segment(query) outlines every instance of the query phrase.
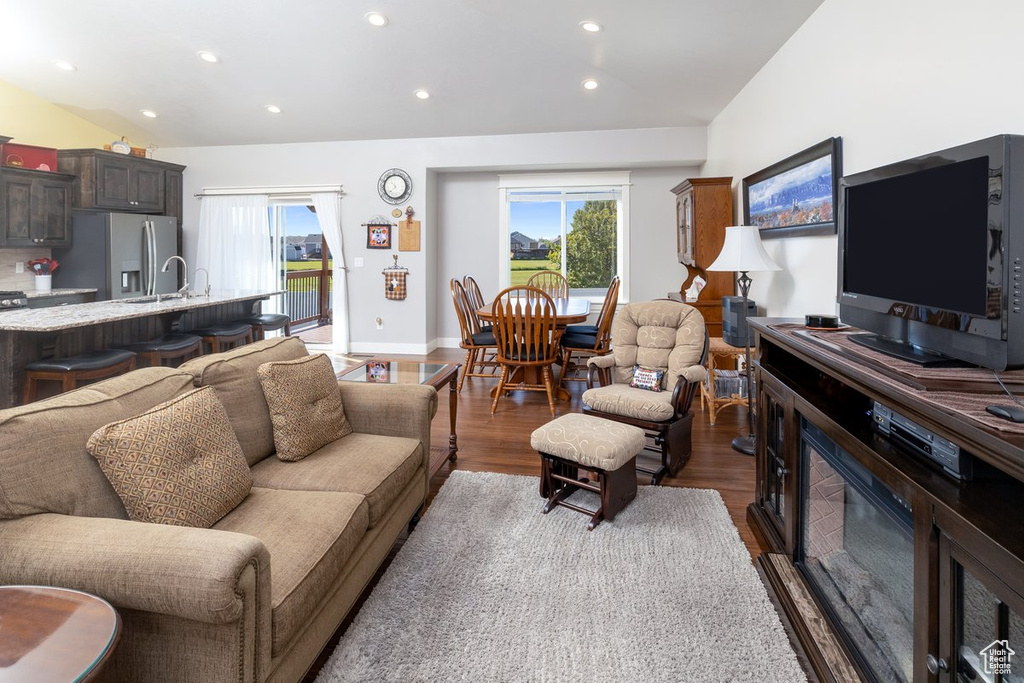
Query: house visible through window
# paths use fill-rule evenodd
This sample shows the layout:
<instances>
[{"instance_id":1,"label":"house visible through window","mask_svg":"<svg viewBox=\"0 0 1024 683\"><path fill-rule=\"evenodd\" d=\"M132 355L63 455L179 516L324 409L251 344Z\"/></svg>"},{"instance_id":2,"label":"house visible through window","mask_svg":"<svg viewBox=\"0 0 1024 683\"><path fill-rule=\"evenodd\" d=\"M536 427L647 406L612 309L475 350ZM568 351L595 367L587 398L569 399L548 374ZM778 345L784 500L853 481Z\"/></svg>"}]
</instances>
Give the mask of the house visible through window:
<instances>
[{"instance_id":1,"label":"house visible through window","mask_svg":"<svg viewBox=\"0 0 1024 683\"><path fill-rule=\"evenodd\" d=\"M504 205L503 244L507 245L505 274L507 286L525 284L532 275L543 270L555 270L567 278L572 296L601 297L614 276L619 275L625 282L627 231L628 174L573 174L536 176L503 176L500 183ZM599 185L595 181L618 181Z\"/></svg>"}]
</instances>

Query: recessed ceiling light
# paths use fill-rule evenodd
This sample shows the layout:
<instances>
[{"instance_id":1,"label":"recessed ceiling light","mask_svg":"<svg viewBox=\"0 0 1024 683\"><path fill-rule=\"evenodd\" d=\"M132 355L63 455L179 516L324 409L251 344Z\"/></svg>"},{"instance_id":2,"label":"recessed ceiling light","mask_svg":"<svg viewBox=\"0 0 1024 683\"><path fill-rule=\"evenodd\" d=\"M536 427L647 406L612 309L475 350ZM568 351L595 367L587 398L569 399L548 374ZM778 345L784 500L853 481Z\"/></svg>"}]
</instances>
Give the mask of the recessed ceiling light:
<instances>
[{"instance_id":1,"label":"recessed ceiling light","mask_svg":"<svg viewBox=\"0 0 1024 683\"><path fill-rule=\"evenodd\" d=\"M64 60L55 60L51 63L57 68L68 72L72 72L77 71L77 67L70 63Z\"/></svg>"},{"instance_id":2,"label":"recessed ceiling light","mask_svg":"<svg viewBox=\"0 0 1024 683\"><path fill-rule=\"evenodd\" d=\"M582 82L583 87L588 90L593 90L598 88L599 84L597 80L593 79L588 79Z\"/></svg>"},{"instance_id":3,"label":"recessed ceiling light","mask_svg":"<svg viewBox=\"0 0 1024 683\"><path fill-rule=\"evenodd\" d=\"M599 32L603 30L603 26L597 22L589 20L586 20L579 23L580 28L581 28L585 31L593 33Z\"/></svg>"},{"instance_id":4,"label":"recessed ceiling light","mask_svg":"<svg viewBox=\"0 0 1024 683\"><path fill-rule=\"evenodd\" d=\"M417 89L419 90L414 91L414 95L418 98L423 100L427 99L431 96L428 91L421 89Z\"/></svg>"},{"instance_id":5,"label":"recessed ceiling light","mask_svg":"<svg viewBox=\"0 0 1024 683\"><path fill-rule=\"evenodd\" d=\"M216 63L220 62L220 58L215 54L209 51L204 50L197 52L197 56L202 60L209 63Z\"/></svg>"},{"instance_id":6,"label":"recessed ceiling light","mask_svg":"<svg viewBox=\"0 0 1024 683\"><path fill-rule=\"evenodd\" d=\"M385 27L390 22L386 16L378 12L369 12L365 15L365 19L372 25L376 27Z\"/></svg>"},{"instance_id":7,"label":"recessed ceiling light","mask_svg":"<svg viewBox=\"0 0 1024 683\"><path fill-rule=\"evenodd\" d=\"M265 109L269 112L273 114L279 114L282 110L278 106L271 104L265 106Z\"/></svg>"},{"instance_id":8,"label":"recessed ceiling light","mask_svg":"<svg viewBox=\"0 0 1024 683\"><path fill-rule=\"evenodd\" d=\"M158 115L153 111L148 109L144 109L139 112L144 116L150 118L157 118Z\"/></svg>"}]
</instances>

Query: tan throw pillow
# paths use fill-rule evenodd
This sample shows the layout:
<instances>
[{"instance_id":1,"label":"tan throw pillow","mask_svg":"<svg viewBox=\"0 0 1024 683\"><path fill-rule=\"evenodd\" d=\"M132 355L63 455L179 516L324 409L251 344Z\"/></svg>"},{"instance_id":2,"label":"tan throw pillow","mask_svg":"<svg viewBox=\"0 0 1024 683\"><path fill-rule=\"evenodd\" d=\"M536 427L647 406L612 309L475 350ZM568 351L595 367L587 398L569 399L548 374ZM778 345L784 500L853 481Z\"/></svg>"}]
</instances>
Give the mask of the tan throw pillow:
<instances>
[{"instance_id":1,"label":"tan throw pillow","mask_svg":"<svg viewBox=\"0 0 1024 683\"><path fill-rule=\"evenodd\" d=\"M251 474L224 408L211 386L190 391L134 417L105 425L91 435L86 450L93 456L123 502L130 520L185 526L208 528L239 504L248 494L252 486Z\"/></svg>"},{"instance_id":2,"label":"tan throw pillow","mask_svg":"<svg viewBox=\"0 0 1024 683\"><path fill-rule=\"evenodd\" d=\"M264 363L257 371L271 415L274 441L278 459L286 461L298 461L327 444L351 433L352 429L344 414L340 391L330 359L325 354L317 354L294 360Z\"/></svg>"}]
</instances>

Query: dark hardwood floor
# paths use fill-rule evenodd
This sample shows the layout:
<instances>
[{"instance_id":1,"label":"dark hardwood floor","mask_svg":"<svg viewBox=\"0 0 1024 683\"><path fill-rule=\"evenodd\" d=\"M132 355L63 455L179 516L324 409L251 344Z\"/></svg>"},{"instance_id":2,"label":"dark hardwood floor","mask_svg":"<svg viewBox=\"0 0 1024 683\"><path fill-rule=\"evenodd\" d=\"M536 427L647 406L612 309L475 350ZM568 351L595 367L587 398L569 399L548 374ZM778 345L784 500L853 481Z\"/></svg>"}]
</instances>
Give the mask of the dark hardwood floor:
<instances>
[{"instance_id":1,"label":"dark hardwood floor","mask_svg":"<svg viewBox=\"0 0 1024 683\"><path fill-rule=\"evenodd\" d=\"M425 516L429 516L429 504L453 470L497 472L534 476L540 475L540 457L530 447L530 435L533 430L551 420L545 394L535 392L514 392L511 397L501 399L494 415L490 414L490 392L498 380L466 379L462 393L458 395L458 454L456 463L445 463L432 479ZM675 477L665 477L662 486L709 488L719 491L742 540L754 559L758 552L757 543L746 521L746 508L754 497L754 459L732 450L731 440L746 429L746 413L742 407L728 408L719 413L715 427L709 425L707 411L700 408L699 397L694 400L693 453L685 467ZM431 440L434 447L448 446L448 389L439 392L438 413L432 424ZM358 606L340 627L307 675L305 681L312 682L357 611ZM464 352L457 349L439 349L426 356L396 356L392 357L439 362L463 362ZM585 382L570 383L571 401L557 405L556 416L571 412L581 412L581 396L585 388ZM366 597L404 541L404 536L396 544L390 556L362 596L360 602ZM586 518L580 514L580 533L600 533L586 531ZM637 480L642 485L649 485L649 477L643 476ZM538 512L543 504L538 494Z\"/></svg>"}]
</instances>

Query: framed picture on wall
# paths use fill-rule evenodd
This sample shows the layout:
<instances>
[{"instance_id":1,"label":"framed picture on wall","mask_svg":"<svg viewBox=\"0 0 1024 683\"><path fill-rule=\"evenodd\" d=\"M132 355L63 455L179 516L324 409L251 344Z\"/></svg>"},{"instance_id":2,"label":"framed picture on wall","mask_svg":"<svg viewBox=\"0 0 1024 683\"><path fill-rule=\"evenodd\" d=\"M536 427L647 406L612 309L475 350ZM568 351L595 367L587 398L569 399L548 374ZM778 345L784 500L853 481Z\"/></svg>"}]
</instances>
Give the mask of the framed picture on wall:
<instances>
[{"instance_id":1,"label":"framed picture on wall","mask_svg":"<svg viewBox=\"0 0 1024 683\"><path fill-rule=\"evenodd\" d=\"M833 137L806 149L743 179L742 188L744 224L758 226L762 240L800 235L816 235L837 234L836 215L839 180L842 174L841 153L841 138Z\"/></svg>"}]
</instances>

